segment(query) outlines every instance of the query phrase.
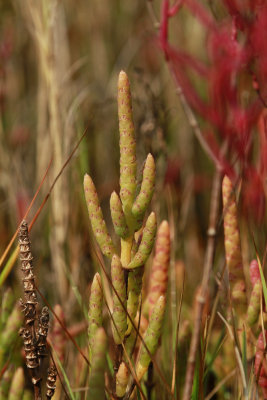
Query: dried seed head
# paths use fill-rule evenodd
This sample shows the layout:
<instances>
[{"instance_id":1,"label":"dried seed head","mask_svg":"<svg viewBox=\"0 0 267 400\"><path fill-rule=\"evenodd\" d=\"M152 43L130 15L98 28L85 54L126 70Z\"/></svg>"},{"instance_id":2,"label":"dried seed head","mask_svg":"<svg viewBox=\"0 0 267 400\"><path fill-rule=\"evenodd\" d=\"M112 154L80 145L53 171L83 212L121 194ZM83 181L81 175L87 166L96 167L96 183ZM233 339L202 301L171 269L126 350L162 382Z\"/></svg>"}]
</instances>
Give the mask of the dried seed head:
<instances>
[{"instance_id":1,"label":"dried seed head","mask_svg":"<svg viewBox=\"0 0 267 400\"><path fill-rule=\"evenodd\" d=\"M85 195L88 211L89 217L94 235L98 244L99 244L100 248L104 255L110 258L116 252L110 236L107 229L100 206L98 197L96 189L93 182L91 178L88 174L85 174L84 179L84 189Z\"/></svg>"},{"instance_id":2,"label":"dried seed head","mask_svg":"<svg viewBox=\"0 0 267 400\"><path fill-rule=\"evenodd\" d=\"M33 269L33 259L31 251L28 230L28 226L26 221L22 221L19 231L19 243L20 251L21 269L23 273L24 302L22 302L23 310L25 318L25 325L33 325L35 321L36 317L36 312L37 298L35 288L34 276Z\"/></svg>"},{"instance_id":3,"label":"dried seed head","mask_svg":"<svg viewBox=\"0 0 267 400\"><path fill-rule=\"evenodd\" d=\"M32 333L32 329L31 329L27 327L24 327L20 329L19 333L23 340L25 355L27 368L32 369L36 369L39 365L38 355L37 352L37 348L34 337L33 337Z\"/></svg>"},{"instance_id":4,"label":"dried seed head","mask_svg":"<svg viewBox=\"0 0 267 400\"><path fill-rule=\"evenodd\" d=\"M48 309L46 306L42 308L41 315L39 316L39 320L37 334L37 351L38 357L44 357L47 355L46 346L46 341L48 332L49 324L49 314Z\"/></svg>"},{"instance_id":5,"label":"dried seed head","mask_svg":"<svg viewBox=\"0 0 267 400\"><path fill-rule=\"evenodd\" d=\"M56 386L56 382L57 372L55 367L54 366L50 366L48 369L47 381L46 382L47 389L46 393L47 399L51 399L53 396L55 392Z\"/></svg>"}]
</instances>

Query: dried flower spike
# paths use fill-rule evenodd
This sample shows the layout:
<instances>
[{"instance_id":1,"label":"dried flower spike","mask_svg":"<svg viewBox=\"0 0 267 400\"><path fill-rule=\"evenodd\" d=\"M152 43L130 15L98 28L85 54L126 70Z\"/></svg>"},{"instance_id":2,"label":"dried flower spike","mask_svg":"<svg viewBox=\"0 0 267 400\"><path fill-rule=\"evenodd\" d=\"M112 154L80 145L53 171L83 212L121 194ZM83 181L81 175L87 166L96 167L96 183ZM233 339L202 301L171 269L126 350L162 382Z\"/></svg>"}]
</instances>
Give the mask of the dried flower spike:
<instances>
[{"instance_id":1,"label":"dried flower spike","mask_svg":"<svg viewBox=\"0 0 267 400\"><path fill-rule=\"evenodd\" d=\"M41 398L41 378L39 374L39 365L41 356L40 351L44 357L47 330L44 337L40 337L40 349L38 346L38 332L36 328L37 314L37 305L38 305L35 287L35 280L33 270L33 259L31 251L28 230L28 226L26 221L22 221L19 231L19 244L20 250L21 268L23 275L23 279L24 299L21 303L22 310L24 314L24 327L19 331L23 339L26 361L26 367L30 370L31 378L34 388L36 398ZM43 335L44 329L39 324L40 331Z\"/></svg>"},{"instance_id":2,"label":"dried flower spike","mask_svg":"<svg viewBox=\"0 0 267 400\"><path fill-rule=\"evenodd\" d=\"M145 336L144 341L150 353L149 355L146 349L143 344L142 344L138 361L136 368L136 374L139 381L142 377L147 370L150 362L151 361L150 355L152 356L154 355L157 349L159 340L161 333L166 301L164 296L160 296L153 310Z\"/></svg>"},{"instance_id":3,"label":"dried flower spike","mask_svg":"<svg viewBox=\"0 0 267 400\"><path fill-rule=\"evenodd\" d=\"M150 154L148 154L143 171L143 177L140 191L133 205L132 209L132 213L137 220L142 222L143 217L151 200L154 191L155 181L155 164L153 156ZM141 227L139 225L138 229Z\"/></svg>"},{"instance_id":4,"label":"dried flower spike","mask_svg":"<svg viewBox=\"0 0 267 400\"><path fill-rule=\"evenodd\" d=\"M126 308L126 286L124 278L124 271L121 265L120 258L115 254L112 259L111 268L111 275L112 283L117 293L117 295L113 290L113 319L116 326L115 328L112 320L112 327L113 337L116 344L121 344L124 339L125 334L127 327L127 319L125 310ZM122 303L125 307L123 309ZM119 295L120 301L118 298Z\"/></svg>"},{"instance_id":5,"label":"dried flower spike","mask_svg":"<svg viewBox=\"0 0 267 400\"><path fill-rule=\"evenodd\" d=\"M46 306L42 308L41 314L39 317L38 329L37 334L37 351L38 357L43 357L47 355L46 347L46 343L49 325L49 315L48 306L47 308Z\"/></svg>"},{"instance_id":6,"label":"dried flower spike","mask_svg":"<svg viewBox=\"0 0 267 400\"><path fill-rule=\"evenodd\" d=\"M121 71L118 80L118 115L119 121L120 143L120 197L127 222L129 216L130 216L136 190L136 145L134 133L134 128L132 114L132 110L130 86L127 74L123 71Z\"/></svg>"},{"instance_id":7,"label":"dried flower spike","mask_svg":"<svg viewBox=\"0 0 267 400\"><path fill-rule=\"evenodd\" d=\"M55 367L54 366L50 366L48 369L47 376L46 385L47 389L46 394L47 400L51 399L53 396L55 392L56 386L57 371Z\"/></svg>"},{"instance_id":8,"label":"dried flower spike","mask_svg":"<svg viewBox=\"0 0 267 400\"><path fill-rule=\"evenodd\" d=\"M156 302L161 295L166 295L168 280L168 272L170 257L170 232L169 225L167 221L163 221L159 226L156 238L155 251L155 255L154 255L149 283L149 288L147 302L148 300L149 316L150 316Z\"/></svg>"},{"instance_id":9,"label":"dried flower spike","mask_svg":"<svg viewBox=\"0 0 267 400\"><path fill-rule=\"evenodd\" d=\"M102 313L103 299L103 295L100 273L96 273L93 280L91 287L91 293L89 302L88 321L89 325L88 329L89 343L89 347L90 351L92 353L95 334L97 330L102 324Z\"/></svg>"},{"instance_id":10,"label":"dried flower spike","mask_svg":"<svg viewBox=\"0 0 267 400\"><path fill-rule=\"evenodd\" d=\"M110 205L111 215L115 232L118 236L124 239L128 237L129 235L129 231L125 217L122 207L121 201L119 197L115 191L114 191L111 196L110 201Z\"/></svg>"},{"instance_id":11,"label":"dried flower spike","mask_svg":"<svg viewBox=\"0 0 267 400\"><path fill-rule=\"evenodd\" d=\"M26 361L26 365L28 369L33 370L38 368L39 364L38 356L37 351L37 347L35 341L35 339L33 339L32 331L29 327L24 327L20 329L19 333L23 340ZM34 377L33 384L35 384L35 379Z\"/></svg>"},{"instance_id":12,"label":"dried flower spike","mask_svg":"<svg viewBox=\"0 0 267 400\"><path fill-rule=\"evenodd\" d=\"M104 329L102 328L98 328L95 334L94 345L92 351L92 363L90 376L89 381L88 399L105 399L105 387L104 376L106 360L107 338Z\"/></svg>"},{"instance_id":13,"label":"dried flower spike","mask_svg":"<svg viewBox=\"0 0 267 400\"><path fill-rule=\"evenodd\" d=\"M89 217L94 235L98 244L99 244L100 248L104 255L110 258L116 252L110 236L107 229L99 203L97 192L94 184L91 178L88 174L85 174L84 179L84 189L85 195L88 211Z\"/></svg>"},{"instance_id":14,"label":"dried flower spike","mask_svg":"<svg viewBox=\"0 0 267 400\"><path fill-rule=\"evenodd\" d=\"M31 252L28 230L27 221L22 221L19 232L19 243L20 251L21 269L24 275L23 280L24 298L24 302L21 303L25 317L25 325L34 325L36 317L36 313L37 299L35 287L33 268L33 264L32 262L33 258Z\"/></svg>"},{"instance_id":15,"label":"dried flower spike","mask_svg":"<svg viewBox=\"0 0 267 400\"><path fill-rule=\"evenodd\" d=\"M144 265L148 258L152 250L154 242L156 231L156 217L154 212L152 212L149 216L146 222L146 224L143 231L141 242L137 251L133 259L128 266L124 266L125 268L130 269L136 268L141 266Z\"/></svg>"},{"instance_id":16,"label":"dried flower spike","mask_svg":"<svg viewBox=\"0 0 267 400\"><path fill-rule=\"evenodd\" d=\"M246 311L247 305L245 282L242 261L240 240L237 213L237 207L232 184L229 178L225 175L222 185L223 198L224 216L224 236L226 259L229 275L230 289L234 308L238 309L238 315L244 315Z\"/></svg>"}]
</instances>

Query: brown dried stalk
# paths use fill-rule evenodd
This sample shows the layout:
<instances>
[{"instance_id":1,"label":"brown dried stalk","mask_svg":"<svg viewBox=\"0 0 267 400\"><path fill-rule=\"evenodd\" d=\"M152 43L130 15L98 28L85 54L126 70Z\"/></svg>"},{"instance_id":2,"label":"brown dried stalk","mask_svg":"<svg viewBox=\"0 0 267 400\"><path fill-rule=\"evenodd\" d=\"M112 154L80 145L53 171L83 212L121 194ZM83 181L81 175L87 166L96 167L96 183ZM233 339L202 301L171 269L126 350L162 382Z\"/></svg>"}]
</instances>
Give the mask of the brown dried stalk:
<instances>
[{"instance_id":1,"label":"brown dried stalk","mask_svg":"<svg viewBox=\"0 0 267 400\"><path fill-rule=\"evenodd\" d=\"M20 333L23 340L26 359L26 367L30 370L31 378L34 388L34 392L35 400L42 400L41 385L41 379L39 368L42 359L47 355L46 348L46 342L48 330L49 318L48 307L43 307L39 316L37 314L38 302L36 293L34 272L33 271L33 260L30 245L27 221L22 221L19 231L19 244L20 252L21 268L23 275L24 300L20 299L20 303L24 314L24 327L21 328Z\"/></svg>"},{"instance_id":2,"label":"brown dried stalk","mask_svg":"<svg viewBox=\"0 0 267 400\"><path fill-rule=\"evenodd\" d=\"M57 371L55 367L54 366L50 366L48 370L47 380L46 382L47 390L46 394L47 400L51 399L53 396L55 392L56 386L56 381Z\"/></svg>"},{"instance_id":3,"label":"brown dried stalk","mask_svg":"<svg viewBox=\"0 0 267 400\"><path fill-rule=\"evenodd\" d=\"M23 276L24 300L20 300L25 319L23 328L21 328L20 333L23 339L26 359L26 367L30 370L32 382L34 386L34 394L36 400L41 400L41 378L39 375L39 365L37 341L37 333L35 327L37 308L38 303L35 288L32 257L28 232L28 226L26 221L22 221L19 232L19 242L20 252L21 268Z\"/></svg>"}]
</instances>

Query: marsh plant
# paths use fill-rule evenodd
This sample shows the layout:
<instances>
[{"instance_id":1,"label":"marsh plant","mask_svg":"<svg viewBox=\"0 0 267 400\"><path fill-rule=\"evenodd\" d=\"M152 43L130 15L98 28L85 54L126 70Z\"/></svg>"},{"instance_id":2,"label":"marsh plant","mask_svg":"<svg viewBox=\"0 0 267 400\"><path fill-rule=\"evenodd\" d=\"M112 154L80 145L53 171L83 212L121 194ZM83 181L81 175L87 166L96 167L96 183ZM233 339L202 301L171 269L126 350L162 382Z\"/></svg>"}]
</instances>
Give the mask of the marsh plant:
<instances>
[{"instance_id":1,"label":"marsh plant","mask_svg":"<svg viewBox=\"0 0 267 400\"><path fill-rule=\"evenodd\" d=\"M20 190L32 169L31 161L17 150L24 140L28 155L34 143L9 130L14 93L9 105L8 92L15 87L9 60L11 51L9 32L17 23L11 24L0 43L0 111L0 197L1 205L17 203L19 226L0 258L1 309L0 314L0 399L14 400L69 399L155 400L170 399L184 400L267 399L267 315L266 311L267 291L264 273L266 258L266 218L267 124L266 104L267 48L264 34L267 24L267 4L261 0L185 1L147 0L146 4L153 33L144 45L145 65L153 71L149 80L142 69L128 72L143 88L140 95L136 84L133 94L135 122L134 128L130 83L126 72L114 73L114 46L120 48L119 64L128 66L138 45L135 39L123 49L112 41L104 43L107 35L116 25L117 37L129 30L128 21L135 14L137 31L146 22L142 19L144 2L91 1L85 14L69 0L70 13L65 15L62 2L51 0L40 2L26 1L14 2L16 13L22 13L38 53L38 106L36 148L38 188L29 207ZM75 54L81 50L78 43L82 35L92 38L91 25L98 33L90 43L90 63L82 58L70 67L69 47ZM112 173L102 182L107 168L117 171L116 151L109 153L117 120L119 133L119 178ZM29 225L36 198L46 187L49 170L54 179L40 206ZM85 28L67 39L68 30L71 10ZM92 113L88 126L70 153L74 132L79 131L87 117L81 115ZM153 44L170 71L170 83L152 50ZM48 220L44 216L40 227L35 223L49 198L51 207ZM118 119L113 108L113 83L117 80ZM77 162L64 176L64 170L79 147ZM79 70L86 65L90 83L86 85ZM6 193L13 193L16 187L17 198L8 204ZM19 180L11 167L12 158L20 175ZM0 229L1 240L11 235ZM176 107L175 91L183 110ZM25 56L25 66L31 58L30 50ZM10 251L18 233L18 246ZM21 258L17 270L13 269L17 258ZM55 160L49 162L50 148ZM7 221L0 215L2 228ZM24 35L19 46L26 46ZM19 70L25 70L22 61Z\"/></svg>"},{"instance_id":2,"label":"marsh plant","mask_svg":"<svg viewBox=\"0 0 267 400\"><path fill-rule=\"evenodd\" d=\"M117 348L115 351L116 357L114 365L114 386L109 389L116 397L123 398L130 395L136 384L142 390L139 383L147 371L158 347L162 328L166 299L169 260L170 256L170 234L167 220L161 223L157 234L157 225L156 216L153 211L146 216L153 193L155 184L155 163L152 155L148 154L143 167L141 186L137 187L136 145L132 113L131 94L128 78L125 72L121 70L118 80L118 109L120 144L120 193L112 192L110 199L110 210L115 233L120 238L120 247L116 248L112 241L102 214L95 186L90 176L85 174L84 181L84 188L89 217L94 236L103 254L110 259L110 276L103 267L101 272L108 280L112 289L112 310L109 310L111 329L114 342ZM89 383L89 394L96 396L104 396L104 370L103 365L108 340L102 327L103 301L105 297L101 276L97 272L92 283L88 317L89 357L91 368ZM154 261L151 270L150 286L146 300L142 299L143 285L143 278L145 265L152 251L156 235L157 239ZM142 334L140 328L141 324L147 326Z\"/></svg>"}]
</instances>

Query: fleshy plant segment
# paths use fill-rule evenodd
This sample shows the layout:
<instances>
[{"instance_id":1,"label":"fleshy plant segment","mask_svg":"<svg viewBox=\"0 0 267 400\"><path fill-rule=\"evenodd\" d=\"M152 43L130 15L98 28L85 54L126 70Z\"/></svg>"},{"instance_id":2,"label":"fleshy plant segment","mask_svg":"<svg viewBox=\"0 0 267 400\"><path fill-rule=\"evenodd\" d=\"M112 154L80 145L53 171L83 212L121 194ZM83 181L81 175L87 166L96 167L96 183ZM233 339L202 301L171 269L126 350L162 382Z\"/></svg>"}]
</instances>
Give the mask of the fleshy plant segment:
<instances>
[{"instance_id":1,"label":"fleshy plant segment","mask_svg":"<svg viewBox=\"0 0 267 400\"><path fill-rule=\"evenodd\" d=\"M43 0L2 1L0 8L0 352L0 400L226 400L267 400L267 290L265 277L267 270L267 35L267 0L203 0L79 1ZM126 73L114 74L114 63L130 65L136 79L134 95ZM83 177L87 162L97 174L84 177L85 203L79 177ZM118 88L111 93L115 78ZM118 114L113 110L118 97ZM31 258L38 249L40 256Z\"/></svg>"},{"instance_id":2,"label":"fleshy plant segment","mask_svg":"<svg viewBox=\"0 0 267 400\"><path fill-rule=\"evenodd\" d=\"M245 313L247 304L246 289L241 250L240 238L237 214L237 208L233 186L229 178L225 176L222 183L224 224L224 236L226 260L229 276L230 288L233 305L234 308L238 308L238 313L241 317Z\"/></svg>"},{"instance_id":3,"label":"fleshy plant segment","mask_svg":"<svg viewBox=\"0 0 267 400\"><path fill-rule=\"evenodd\" d=\"M265 399L266 396L267 378L267 372L266 361L263 353L266 343L264 336L266 336L266 324L267 318L265 300L263 296L263 286L259 266L256 260L251 261L249 269L250 285L251 283L250 295L246 294L249 290L245 280L242 257L239 225L236 199L233 185L229 177L225 176L222 183L223 208L224 226L224 236L226 265L228 270L230 302L229 315L232 313L234 318L229 319L231 325L235 325L240 347L246 337L246 355L249 360L255 357L254 373L256 381L261 388ZM235 357L233 346L231 351L224 349L226 358ZM256 348L251 344L255 342L255 337L258 337ZM223 346L229 346L229 343Z\"/></svg>"},{"instance_id":4,"label":"fleshy plant segment","mask_svg":"<svg viewBox=\"0 0 267 400\"><path fill-rule=\"evenodd\" d=\"M118 111L120 142L120 193L112 192L110 199L110 210L115 233L120 239L120 249L116 249L109 234L103 217L94 183L89 175L84 176L84 188L89 217L94 236L103 254L111 259L111 275L113 306L113 310L111 314L111 327L114 341L117 346L117 355L114 363L115 375L115 392L117 397L122 398L128 389L134 390L130 380L130 372L132 368L136 368L138 380L142 379L157 349L164 316L168 262L170 249L168 223L164 222L160 230L157 248L156 262L158 271L153 272L154 287L161 274L164 280L157 293L151 294L149 302L150 321L144 335L143 343L139 339L140 331L138 327L138 319L147 317L138 313L140 309L143 284L144 267L152 251L157 231L156 215L152 211L146 218L146 214L153 194L155 183L155 163L152 155L148 154L144 165L140 190L137 193L136 160L136 146L132 113L131 95L129 81L125 72L121 70L118 80ZM92 283L89 307L89 348L92 377L88 383L91 389L96 372L102 370L103 363L98 367L95 363L100 363L100 354L103 362L104 353L99 350L104 349L104 331L102 327L102 307L104 295L100 275L96 274ZM139 348L141 354L136 361L133 355L137 353ZM162 256L163 266L159 265L159 261ZM103 374L102 384L104 388Z\"/></svg>"}]
</instances>

